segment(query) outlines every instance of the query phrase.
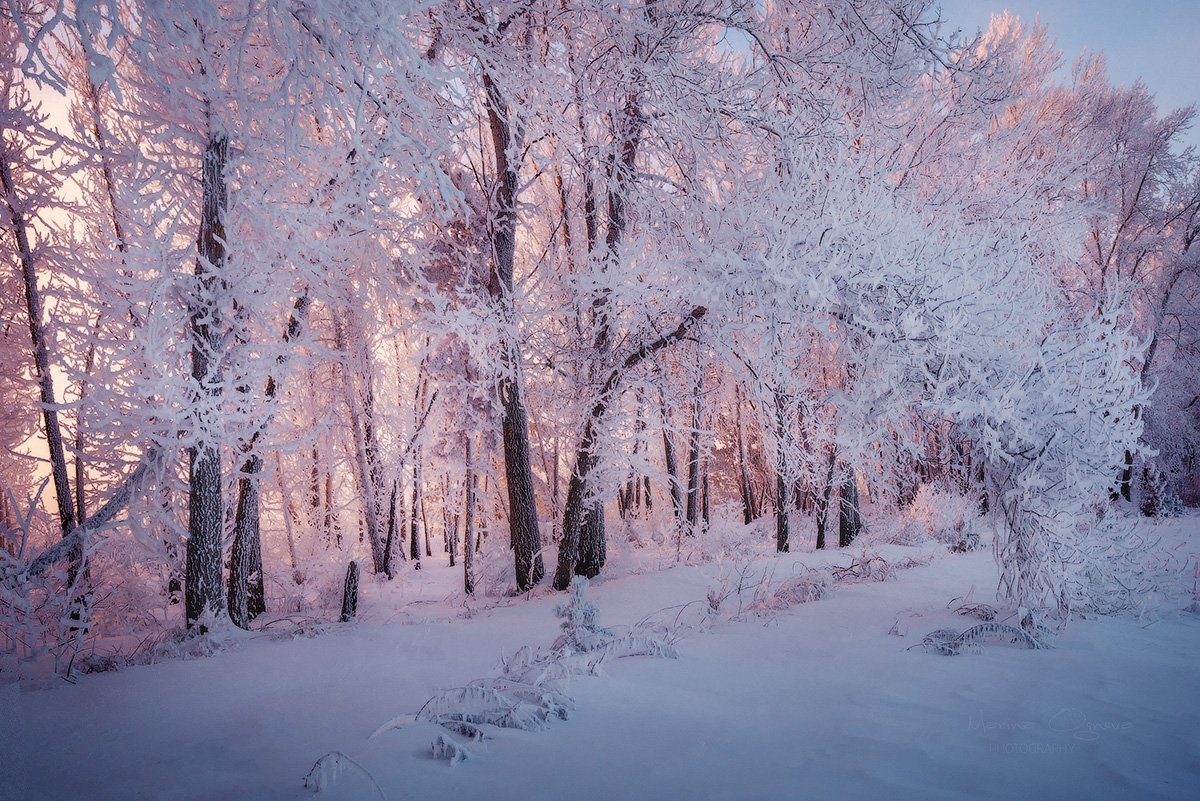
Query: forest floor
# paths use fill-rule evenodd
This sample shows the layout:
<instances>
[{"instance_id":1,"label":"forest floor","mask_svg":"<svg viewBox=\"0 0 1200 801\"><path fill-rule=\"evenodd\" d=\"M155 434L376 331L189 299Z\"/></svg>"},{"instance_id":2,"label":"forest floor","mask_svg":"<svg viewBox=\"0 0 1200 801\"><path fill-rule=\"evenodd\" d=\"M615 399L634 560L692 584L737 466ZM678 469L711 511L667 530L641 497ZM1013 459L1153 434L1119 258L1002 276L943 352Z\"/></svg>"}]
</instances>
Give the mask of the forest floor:
<instances>
[{"instance_id":1,"label":"forest floor","mask_svg":"<svg viewBox=\"0 0 1200 801\"><path fill-rule=\"evenodd\" d=\"M847 566L862 548L746 558L661 569L626 559L615 577L593 581L589 591L605 626L625 626L646 618L676 626L678 659L635 657L607 661L602 675L573 677L574 713L542 731L498 730L475 757L454 766L430 754L438 728L426 722L370 737L382 723L415 711L436 691L498 674L500 660L524 645L548 645L559 632L553 609L564 596L540 590L527 597L464 604L460 573L437 559L388 586L367 583L359 622L326 626L318 636L231 635L229 646L212 657L171 661L82 676L74 683L0 685L0 797L3 801L178 799L299 799L313 797L302 781L320 756L340 751L345 768L318 797L337 799L666 799L751 801L815 799L1194 799L1200 771L1200 615L1181 611L1191 598L1191 569L1139 614L1074 620L1046 651L991 645L954 657L925 652L921 637L938 628L966 629L978 621L955 613L964 602L991 600L997 572L989 549L958 555L930 542L919 547L879 544L877 553L894 565L909 557L930 563L894 573L894 580L838 583L826 599L765 613L753 604L754 588L812 567ZM1183 561L1200 551L1200 515L1147 525ZM708 593L735 588L718 613L708 612Z\"/></svg>"}]
</instances>

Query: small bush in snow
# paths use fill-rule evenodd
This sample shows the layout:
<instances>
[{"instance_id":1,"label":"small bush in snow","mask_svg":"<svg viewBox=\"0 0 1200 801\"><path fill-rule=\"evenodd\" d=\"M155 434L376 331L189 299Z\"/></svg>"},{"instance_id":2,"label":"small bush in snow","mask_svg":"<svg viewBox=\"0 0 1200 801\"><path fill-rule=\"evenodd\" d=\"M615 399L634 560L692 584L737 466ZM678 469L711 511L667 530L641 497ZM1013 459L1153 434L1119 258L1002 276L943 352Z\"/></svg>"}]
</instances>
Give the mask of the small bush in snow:
<instances>
[{"instance_id":1,"label":"small bush in snow","mask_svg":"<svg viewBox=\"0 0 1200 801\"><path fill-rule=\"evenodd\" d=\"M894 579L893 568L887 561L877 554L864 547L861 556L853 558L849 565L832 568L831 573L833 580L838 583L846 582L883 581Z\"/></svg>"},{"instance_id":2,"label":"small bush in snow","mask_svg":"<svg viewBox=\"0 0 1200 801\"><path fill-rule=\"evenodd\" d=\"M1144 473L1140 511L1145 517L1162 518L1172 518L1181 516L1183 512L1183 505L1174 485L1160 469L1147 467Z\"/></svg>"},{"instance_id":3,"label":"small bush in snow","mask_svg":"<svg viewBox=\"0 0 1200 801\"><path fill-rule=\"evenodd\" d=\"M892 539L899 544L917 544L933 539L960 550L975 550L979 543L979 498L948 490L937 484L924 484L919 489L913 501L902 513L897 533Z\"/></svg>"},{"instance_id":4,"label":"small bush in snow","mask_svg":"<svg viewBox=\"0 0 1200 801\"><path fill-rule=\"evenodd\" d=\"M830 590L830 579L825 573L815 570L809 570L802 573L785 579L773 587L769 581L764 581L757 591L751 608L759 614L768 613L790 608L795 605L821 600L827 596Z\"/></svg>"},{"instance_id":5,"label":"small bush in snow","mask_svg":"<svg viewBox=\"0 0 1200 801\"><path fill-rule=\"evenodd\" d=\"M598 608L586 598L588 583L587 579L576 575L571 584L569 600L566 604L560 604L555 607L555 615L563 619L561 626L562 633L551 648L557 651L563 649L568 653L585 653L593 651L610 643L614 635L598 625Z\"/></svg>"}]
</instances>

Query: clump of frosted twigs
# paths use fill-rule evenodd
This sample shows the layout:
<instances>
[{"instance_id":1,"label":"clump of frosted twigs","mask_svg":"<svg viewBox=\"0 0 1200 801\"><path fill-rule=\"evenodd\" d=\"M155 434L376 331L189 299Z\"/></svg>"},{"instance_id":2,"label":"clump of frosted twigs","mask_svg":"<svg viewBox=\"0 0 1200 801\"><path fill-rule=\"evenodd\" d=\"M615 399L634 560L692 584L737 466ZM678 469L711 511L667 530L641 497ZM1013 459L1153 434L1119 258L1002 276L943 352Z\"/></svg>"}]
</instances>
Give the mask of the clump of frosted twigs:
<instances>
[{"instance_id":1,"label":"clump of frosted twigs","mask_svg":"<svg viewBox=\"0 0 1200 801\"><path fill-rule=\"evenodd\" d=\"M910 647L921 647L927 652L943 655L957 655L964 652L980 653L983 644L998 644L1033 650L1050 648L1054 632L1043 623L1042 613L1023 608L1018 610L1019 625L1015 626L999 623L989 619L962 632L952 628L938 629L926 635L919 644ZM986 608L994 613L990 606Z\"/></svg>"},{"instance_id":2,"label":"clump of frosted twigs","mask_svg":"<svg viewBox=\"0 0 1200 801\"><path fill-rule=\"evenodd\" d=\"M956 609L956 613L960 615L973 617L982 621L989 621L994 620L997 614L995 608L987 604L966 604Z\"/></svg>"},{"instance_id":3,"label":"clump of frosted twigs","mask_svg":"<svg viewBox=\"0 0 1200 801\"><path fill-rule=\"evenodd\" d=\"M865 548L860 556L854 557L849 565L832 567L831 574L835 583L853 583L871 581L884 581L893 580L897 571L927 565L931 561L931 557L919 558L907 557L895 563L890 563L877 554Z\"/></svg>"},{"instance_id":4,"label":"clump of frosted twigs","mask_svg":"<svg viewBox=\"0 0 1200 801\"><path fill-rule=\"evenodd\" d=\"M823 599L829 595L831 582L827 572L814 569L807 569L776 582L774 568L763 569L760 574L749 561L727 562L719 572L717 583L708 589L705 600L680 607L675 621L678 626L685 610L693 604L705 603L698 625L702 629L724 618L739 620L748 612L758 616L769 616L793 606ZM731 611L732 601L736 601L736 609Z\"/></svg>"},{"instance_id":5,"label":"clump of frosted twigs","mask_svg":"<svg viewBox=\"0 0 1200 801\"><path fill-rule=\"evenodd\" d=\"M10 509L17 511L13 525L4 534L6 543L12 550L0 546L0 671L39 673L39 666L67 680L77 671L76 658L83 648L95 599L85 586L88 551L82 548L77 551L74 571L61 564L41 571L31 569L38 555L32 546L39 499L46 485L44 480L34 495L21 506L9 489L0 487Z\"/></svg>"},{"instance_id":6,"label":"clump of frosted twigs","mask_svg":"<svg viewBox=\"0 0 1200 801\"><path fill-rule=\"evenodd\" d=\"M1048 647L1041 639L1021 628L994 622L985 622L961 632L953 628L938 629L926 635L920 644L925 651L942 655L957 655L965 651L978 652L983 644L990 643L1009 645L1019 648L1032 649L1040 649Z\"/></svg>"},{"instance_id":7,"label":"clump of frosted twigs","mask_svg":"<svg viewBox=\"0 0 1200 801\"><path fill-rule=\"evenodd\" d=\"M994 620L997 617L998 613L995 607L986 603L974 603L964 599L962 603L954 609L957 614L968 617L972 617L985 622ZM947 606L959 600L959 598L954 598Z\"/></svg>"},{"instance_id":8,"label":"clump of frosted twigs","mask_svg":"<svg viewBox=\"0 0 1200 801\"><path fill-rule=\"evenodd\" d=\"M340 775L346 772L352 772L363 776L369 782L380 798L386 801L387 797L373 775L357 762L341 752L332 752L319 758L304 779L304 787L314 792L322 792L330 788Z\"/></svg>"},{"instance_id":9,"label":"clump of frosted twigs","mask_svg":"<svg viewBox=\"0 0 1200 801\"><path fill-rule=\"evenodd\" d=\"M556 607L555 614L562 619L560 634L548 649L532 649L526 645L502 662L502 673L497 677L475 680L462 687L441 691L427 701L415 714L399 716L382 725L372 736L419 722L432 723L442 729L431 745L434 757L456 764L474 756L478 747L498 730L511 729L534 731L546 729L553 720L567 720L574 709L574 700L566 691L571 675L596 675L606 659L640 655L675 658L674 639L666 632L638 626L621 635L599 625L597 607L587 599L588 580L578 577L572 583L568 601Z\"/></svg>"},{"instance_id":10,"label":"clump of frosted twigs","mask_svg":"<svg viewBox=\"0 0 1200 801\"><path fill-rule=\"evenodd\" d=\"M820 600L826 597L830 590L830 580L826 574L817 570L808 570L784 579L776 585L772 584L766 575L756 591L751 610L759 614L768 614L794 606Z\"/></svg>"}]
</instances>

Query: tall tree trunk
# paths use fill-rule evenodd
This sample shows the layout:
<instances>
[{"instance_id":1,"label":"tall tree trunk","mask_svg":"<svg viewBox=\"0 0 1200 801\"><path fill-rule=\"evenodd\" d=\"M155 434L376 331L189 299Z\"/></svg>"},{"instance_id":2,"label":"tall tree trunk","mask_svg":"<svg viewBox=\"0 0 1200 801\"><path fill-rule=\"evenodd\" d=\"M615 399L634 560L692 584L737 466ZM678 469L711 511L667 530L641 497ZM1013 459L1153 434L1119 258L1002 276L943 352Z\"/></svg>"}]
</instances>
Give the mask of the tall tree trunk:
<instances>
[{"instance_id":1,"label":"tall tree trunk","mask_svg":"<svg viewBox=\"0 0 1200 801\"><path fill-rule=\"evenodd\" d=\"M412 504L410 511L410 557L414 569L421 570L421 559L419 535L419 516L421 469L421 461L420 452L418 451L413 466Z\"/></svg>"},{"instance_id":2,"label":"tall tree trunk","mask_svg":"<svg viewBox=\"0 0 1200 801\"><path fill-rule=\"evenodd\" d=\"M571 509L572 495L569 486L562 544L554 585L559 589L566 572L562 547L578 553L574 568L574 573L590 578L600 573L606 561L606 536L603 504L598 500L588 501L587 477L598 462L596 447L597 425L611 399L605 398L593 408L577 456L571 484L578 482L574 503L589 503L584 512ZM606 271L617 264L627 224L627 198L631 190L643 121L638 95L645 76L636 77L639 87L628 92L620 115L613 118L616 144L608 160L607 224L604 257L600 268ZM608 290L601 281L601 288L592 305L594 328L593 346L597 366L602 368L609 363L613 339ZM590 256L596 235L594 190L590 168L585 171L585 218ZM635 46L635 62L644 57L647 46L640 38ZM653 0L646 4L646 18L652 19ZM581 119L580 136L586 139L586 130ZM573 527L568 532L566 522L570 518ZM578 99L580 84L576 80L575 87ZM612 374L619 376L619 369Z\"/></svg>"},{"instance_id":3,"label":"tall tree trunk","mask_svg":"<svg viewBox=\"0 0 1200 801\"><path fill-rule=\"evenodd\" d=\"M355 477L359 487L367 540L370 546L373 570L376 574L385 573L385 564L382 534L377 503L378 488L376 484L377 471L373 466L379 461L370 454L372 447L367 435L369 431L373 431L373 424L367 424L363 417L373 409L373 405L361 409L349 360L349 349L342 320L335 315L334 322L335 348L347 355L343 382L350 414L350 424L354 450Z\"/></svg>"},{"instance_id":4,"label":"tall tree trunk","mask_svg":"<svg viewBox=\"0 0 1200 801\"><path fill-rule=\"evenodd\" d=\"M348 566L344 584L341 612L339 618L340 622L348 622L356 618L359 592L359 567L357 561L351 561Z\"/></svg>"},{"instance_id":5,"label":"tall tree trunk","mask_svg":"<svg viewBox=\"0 0 1200 801\"><path fill-rule=\"evenodd\" d=\"M399 486L399 478L393 480L393 484L389 502L387 531L384 548L384 572L389 581L394 578L394 568L393 559L397 543L396 544L399 523L397 513L397 506Z\"/></svg>"},{"instance_id":6,"label":"tall tree trunk","mask_svg":"<svg viewBox=\"0 0 1200 801\"><path fill-rule=\"evenodd\" d=\"M285 527L290 569L295 571L298 563L293 523L299 521L288 487L283 474L281 456L276 450L276 479L284 507Z\"/></svg>"},{"instance_id":7,"label":"tall tree trunk","mask_svg":"<svg viewBox=\"0 0 1200 801\"><path fill-rule=\"evenodd\" d=\"M51 371L49 346L42 321L43 311L41 295L37 282L37 256L32 245L27 221L22 211L24 205L17 196L11 164L5 154L0 149L0 187L10 231L15 240L23 281L27 315L34 360L34 372L38 383L44 431L48 448L61 537L67 537L79 523L71 490ZM81 549L71 557L69 565L69 581L75 583L82 557Z\"/></svg>"},{"instance_id":8,"label":"tall tree trunk","mask_svg":"<svg viewBox=\"0 0 1200 801\"><path fill-rule=\"evenodd\" d=\"M786 404L782 392L774 391L774 402L776 415L775 424L776 458L776 495L775 504L777 552L788 552L790 548L790 517L793 505L792 496L793 488L791 476L792 472L788 457ZM822 521L818 520L818 540L823 541Z\"/></svg>"},{"instance_id":9,"label":"tall tree trunk","mask_svg":"<svg viewBox=\"0 0 1200 801\"><path fill-rule=\"evenodd\" d=\"M497 208L492 228L492 271L488 286L489 294L509 324L510 341L504 343L501 352L504 374L499 388L503 410L502 427L511 547L513 551L517 586L520 591L528 590L542 579L544 572L531 461L528 419L523 397L519 349L515 339L517 335L514 317L513 276L517 218L516 201L518 182L518 166L511 161L512 131L507 107L501 92L488 71L484 70L482 75L495 169L498 182L494 196Z\"/></svg>"},{"instance_id":10,"label":"tall tree trunk","mask_svg":"<svg viewBox=\"0 0 1200 801\"><path fill-rule=\"evenodd\" d=\"M220 314L225 256L224 216L227 210L226 170L228 141L224 134L210 134L203 158L202 177L202 203L196 267L197 291L191 312L192 349L191 355L194 389L193 424L196 440L189 453L189 535L186 551L185 588L185 610L187 626L191 626L208 610L215 614L223 611L222 552L223 514L220 441L215 435L219 425L224 356L223 325Z\"/></svg>"},{"instance_id":11,"label":"tall tree trunk","mask_svg":"<svg viewBox=\"0 0 1200 801\"><path fill-rule=\"evenodd\" d=\"M469 595L474 593L475 585L474 560L475 544L474 540L475 532L476 477L474 469L474 435L468 431L465 435L465 475L464 479L465 495L463 551L464 591Z\"/></svg>"},{"instance_id":12,"label":"tall tree trunk","mask_svg":"<svg viewBox=\"0 0 1200 801\"><path fill-rule=\"evenodd\" d=\"M735 383L735 423L739 476L739 487L742 503L744 524L749 525L757 518L754 495L747 462L746 452L743 429L740 386Z\"/></svg>"},{"instance_id":13,"label":"tall tree trunk","mask_svg":"<svg viewBox=\"0 0 1200 801\"><path fill-rule=\"evenodd\" d=\"M443 516L445 523L445 549L448 554L450 567L455 567L457 563L459 538L460 511L455 508L458 500L456 492L452 492L451 478L447 472L446 479L446 490L443 500L444 509Z\"/></svg>"},{"instance_id":14,"label":"tall tree trunk","mask_svg":"<svg viewBox=\"0 0 1200 801\"><path fill-rule=\"evenodd\" d=\"M1133 466L1133 455L1129 450L1125 450L1123 460L1123 466L1120 475L1120 495L1126 502L1132 502Z\"/></svg>"},{"instance_id":15,"label":"tall tree trunk","mask_svg":"<svg viewBox=\"0 0 1200 801\"><path fill-rule=\"evenodd\" d=\"M265 418L255 429L242 448L244 456L237 485L238 493L235 508L234 538L228 587L230 619L239 627L248 628L250 622L266 611L265 592L260 535L260 497L259 478L263 462L254 450L273 417L273 412L268 412ZM292 343L299 334L309 303L306 291L294 303L282 338L284 343ZM263 396L268 404L273 404L278 394L279 387L275 375L267 377ZM277 365L281 366L287 362L286 354L277 358Z\"/></svg>"},{"instance_id":16,"label":"tall tree trunk","mask_svg":"<svg viewBox=\"0 0 1200 801\"><path fill-rule=\"evenodd\" d=\"M693 537L699 526L700 512L700 412L702 385L702 376L697 378L697 382L693 390L693 398L691 414L691 423L688 442L687 469L686 517L687 526L686 534Z\"/></svg>"},{"instance_id":17,"label":"tall tree trunk","mask_svg":"<svg viewBox=\"0 0 1200 801\"><path fill-rule=\"evenodd\" d=\"M589 480L592 471L599 462L597 451L599 426L612 402L616 399L621 377L651 355L679 341L704 317L708 309L697 306L687 315L674 331L636 349L618 366L610 371L589 414L576 454L575 464L569 484L558 561L553 583L554 588L561 591L568 588L574 574L593 577L604 565L603 528L597 537L595 515L602 517L602 508L589 497ZM587 540L582 533L590 528Z\"/></svg>"},{"instance_id":18,"label":"tall tree trunk","mask_svg":"<svg viewBox=\"0 0 1200 801\"><path fill-rule=\"evenodd\" d=\"M606 562L607 545L603 503L596 501L587 510L580 528L578 556L574 568L575 574L591 579L600 574Z\"/></svg>"},{"instance_id":19,"label":"tall tree trunk","mask_svg":"<svg viewBox=\"0 0 1200 801\"><path fill-rule=\"evenodd\" d=\"M822 484L820 495L814 499L814 509L817 533L816 540L816 549L825 549L828 510L832 492L833 475L835 464L835 454L830 453L826 475Z\"/></svg>"},{"instance_id":20,"label":"tall tree trunk","mask_svg":"<svg viewBox=\"0 0 1200 801\"><path fill-rule=\"evenodd\" d=\"M857 484L853 470L851 470L839 493L839 547L845 547L851 544L860 532L862 527Z\"/></svg>"},{"instance_id":21,"label":"tall tree trunk","mask_svg":"<svg viewBox=\"0 0 1200 801\"><path fill-rule=\"evenodd\" d=\"M258 509L259 503L259 489L258 478L261 468L261 461L257 454L253 454L244 462L238 482L238 491L229 579L229 614L232 622L242 628L248 628L251 621L266 611L265 604L265 591L263 583Z\"/></svg>"},{"instance_id":22,"label":"tall tree trunk","mask_svg":"<svg viewBox=\"0 0 1200 801\"><path fill-rule=\"evenodd\" d=\"M679 474L678 462L673 438L670 432L671 427L664 396L660 392L660 407L663 425L664 460L668 478L669 492L672 503L673 516L676 528L681 529L684 521L684 510L683 491Z\"/></svg>"},{"instance_id":23,"label":"tall tree trunk","mask_svg":"<svg viewBox=\"0 0 1200 801\"><path fill-rule=\"evenodd\" d=\"M426 494L422 493L421 508L421 523L424 537L425 557L432 558L431 538L430 529L427 518L427 505L425 495Z\"/></svg>"},{"instance_id":24,"label":"tall tree trunk","mask_svg":"<svg viewBox=\"0 0 1200 801\"><path fill-rule=\"evenodd\" d=\"M775 508L776 524L776 542L777 552L790 552L790 542L791 485L781 473L777 473L776 482L777 487ZM824 534L818 522L819 537Z\"/></svg>"}]
</instances>

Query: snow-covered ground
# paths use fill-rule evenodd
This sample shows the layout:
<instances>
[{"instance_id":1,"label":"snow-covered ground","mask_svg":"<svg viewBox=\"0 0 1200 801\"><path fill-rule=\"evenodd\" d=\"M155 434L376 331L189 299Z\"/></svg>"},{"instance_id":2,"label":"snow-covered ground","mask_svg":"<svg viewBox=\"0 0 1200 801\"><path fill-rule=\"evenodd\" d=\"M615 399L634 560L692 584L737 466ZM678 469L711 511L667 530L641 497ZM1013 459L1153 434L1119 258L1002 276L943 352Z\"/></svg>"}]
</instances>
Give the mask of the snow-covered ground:
<instances>
[{"instance_id":1,"label":"snow-covered ground","mask_svg":"<svg viewBox=\"0 0 1200 801\"><path fill-rule=\"evenodd\" d=\"M173 661L81 677L77 684L0 686L0 799L16 801L83 799L298 799L312 797L302 780L320 756L339 751L349 766L321 796L338 799L604 799L976 799L999 798L1194 799L1200 779L1200 616L1180 611L1188 599L1170 596L1141 616L1075 620L1047 651L988 645L979 652L950 657L924 652L921 636L939 627L967 628L975 621L954 613L964 600L991 601L996 571L989 550L956 556L931 543L920 548L879 546L886 560L933 556L932 563L898 572L894 581L838 584L828 598L761 616L748 609L754 590L726 598L717 621L702 626L708 592L765 576L777 581L807 566L847 565L856 549L673 567L596 581L588 591L606 626L632 624L646 616L683 625L678 659L630 658L606 662L603 675L573 678L574 714L542 731L498 730L476 757L454 766L432 757L433 724L419 724L369 737L383 722L416 711L436 690L497 674L499 660L524 645L548 645L559 631L553 608L563 597L550 592L467 611L454 591L461 574L438 562L403 577L403 590L365 587L363 621L332 627L316 638L275 639L256 633L211 658ZM1194 553L1200 544L1200 516L1161 524L1164 542Z\"/></svg>"}]
</instances>

